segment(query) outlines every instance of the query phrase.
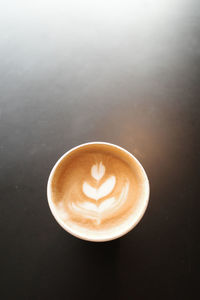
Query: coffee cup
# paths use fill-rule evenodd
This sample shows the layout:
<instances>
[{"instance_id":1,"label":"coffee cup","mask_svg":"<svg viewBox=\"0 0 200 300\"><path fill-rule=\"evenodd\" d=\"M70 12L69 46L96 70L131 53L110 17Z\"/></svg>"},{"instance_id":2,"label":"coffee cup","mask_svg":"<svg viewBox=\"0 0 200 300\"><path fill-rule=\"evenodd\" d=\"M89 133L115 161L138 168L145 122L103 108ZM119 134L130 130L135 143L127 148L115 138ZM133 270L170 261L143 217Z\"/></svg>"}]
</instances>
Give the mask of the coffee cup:
<instances>
[{"instance_id":1,"label":"coffee cup","mask_svg":"<svg viewBox=\"0 0 200 300\"><path fill-rule=\"evenodd\" d=\"M68 151L57 161L52 170L49 177L47 187L47 196L50 209L56 220L64 230L78 238L85 240L97 242L103 242L115 239L124 235L134 228L142 218L148 205L150 190L148 178L144 169L141 164L130 152L119 146L110 143L102 142L90 142L75 147Z\"/></svg>"}]
</instances>

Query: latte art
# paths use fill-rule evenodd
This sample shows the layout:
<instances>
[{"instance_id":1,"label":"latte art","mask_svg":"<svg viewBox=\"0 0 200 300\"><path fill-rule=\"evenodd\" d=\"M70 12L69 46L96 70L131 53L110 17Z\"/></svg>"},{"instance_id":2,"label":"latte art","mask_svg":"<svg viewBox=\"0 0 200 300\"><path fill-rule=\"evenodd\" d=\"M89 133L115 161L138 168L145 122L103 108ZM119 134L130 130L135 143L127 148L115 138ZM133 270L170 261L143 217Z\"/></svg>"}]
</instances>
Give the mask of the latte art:
<instances>
[{"instance_id":1,"label":"latte art","mask_svg":"<svg viewBox=\"0 0 200 300\"><path fill-rule=\"evenodd\" d=\"M145 182L143 172L137 164L129 155L118 149L105 144L89 144L75 150L62 159L62 162L57 165L51 176L51 197L53 205L53 209L61 221L72 230L79 232L81 236L104 236L113 232L122 230L124 226L129 225L133 214L138 215L140 211L139 203L141 198L146 196L144 189Z\"/></svg>"},{"instance_id":2,"label":"latte art","mask_svg":"<svg viewBox=\"0 0 200 300\"><path fill-rule=\"evenodd\" d=\"M88 199L87 201L74 203L74 202L69 204L70 208L75 214L79 214L84 217L95 221L97 225L100 224L103 219L110 214L111 216L115 210L119 209L121 205L125 202L128 194L129 184L128 179L124 186L120 195L118 198L112 197L108 197L111 193L115 187L116 183L116 176L112 175L102 182L102 177L104 177L105 171L106 169L102 162L97 163L91 167L91 175L96 181L94 186L92 186L87 182L85 181L82 186L83 192ZM90 198L96 201L97 203L91 202Z\"/></svg>"}]
</instances>

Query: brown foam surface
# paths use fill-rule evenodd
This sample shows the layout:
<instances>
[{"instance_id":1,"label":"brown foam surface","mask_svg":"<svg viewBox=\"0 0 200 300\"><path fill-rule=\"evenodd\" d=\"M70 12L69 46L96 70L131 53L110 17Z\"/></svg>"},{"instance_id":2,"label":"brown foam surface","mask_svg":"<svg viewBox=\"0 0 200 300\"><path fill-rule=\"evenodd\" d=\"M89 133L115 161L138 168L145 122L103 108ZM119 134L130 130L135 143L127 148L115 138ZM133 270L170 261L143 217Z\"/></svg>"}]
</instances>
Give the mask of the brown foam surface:
<instances>
[{"instance_id":1,"label":"brown foam surface","mask_svg":"<svg viewBox=\"0 0 200 300\"><path fill-rule=\"evenodd\" d=\"M54 205L59 216L63 222L73 227L93 231L109 230L117 226L122 225L125 220L136 210L142 197L144 197L144 175L142 170L137 163L132 157L122 150L106 144L89 144L76 149L63 158L57 166L53 174L51 182L51 194Z\"/></svg>"}]
</instances>

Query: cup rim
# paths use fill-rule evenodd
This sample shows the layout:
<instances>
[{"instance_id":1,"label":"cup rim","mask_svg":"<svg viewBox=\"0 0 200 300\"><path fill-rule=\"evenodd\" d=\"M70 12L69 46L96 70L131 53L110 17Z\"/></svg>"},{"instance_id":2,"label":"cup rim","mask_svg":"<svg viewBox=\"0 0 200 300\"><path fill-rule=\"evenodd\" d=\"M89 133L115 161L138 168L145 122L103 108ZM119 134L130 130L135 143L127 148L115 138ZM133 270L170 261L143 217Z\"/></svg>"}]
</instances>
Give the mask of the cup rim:
<instances>
[{"instance_id":1,"label":"cup rim","mask_svg":"<svg viewBox=\"0 0 200 300\"><path fill-rule=\"evenodd\" d=\"M142 218L143 217L148 205L149 201L150 191L150 187L149 180L146 173L144 168L137 158L131 153L127 150L122 147L112 143L99 141L92 141L94 142L89 142L80 144L72 148L63 154L57 161L54 165L52 169L48 178L47 187L47 198L49 207L52 214L60 226L66 231L72 235L80 239L93 242L104 242L114 240L123 236L129 232L139 223ZM91 144L108 145L117 148L123 151L133 158L142 171L146 184L145 189L147 189L147 193L145 198L144 200L144 204L141 212L139 216L136 220L133 217L133 223L125 228L124 230L120 231L120 233L116 233L106 237L101 237L99 238L98 236L94 238L87 237L87 234L81 234L77 232L64 222L58 215L54 206L51 195L51 185L54 173L57 167L64 158L72 152L77 149L88 145L93 145Z\"/></svg>"}]
</instances>

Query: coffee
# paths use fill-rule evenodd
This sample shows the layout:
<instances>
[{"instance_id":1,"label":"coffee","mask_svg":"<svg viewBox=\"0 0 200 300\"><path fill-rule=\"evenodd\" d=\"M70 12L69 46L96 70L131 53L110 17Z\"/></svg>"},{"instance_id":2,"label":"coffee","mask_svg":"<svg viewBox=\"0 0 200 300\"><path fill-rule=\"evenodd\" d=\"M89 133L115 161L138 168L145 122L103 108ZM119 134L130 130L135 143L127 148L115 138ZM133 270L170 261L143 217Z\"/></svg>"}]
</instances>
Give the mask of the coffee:
<instances>
[{"instance_id":1,"label":"coffee","mask_svg":"<svg viewBox=\"0 0 200 300\"><path fill-rule=\"evenodd\" d=\"M139 214L141 210L141 200L146 199L148 192L148 181L143 169L136 159L123 149L110 144L102 143L89 143L76 148L61 159L56 166L53 171L50 182L52 204L54 207L54 211L63 224L82 237L87 235L89 239L95 237L103 237L111 235L121 231L133 220L133 216Z\"/></svg>"}]
</instances>

